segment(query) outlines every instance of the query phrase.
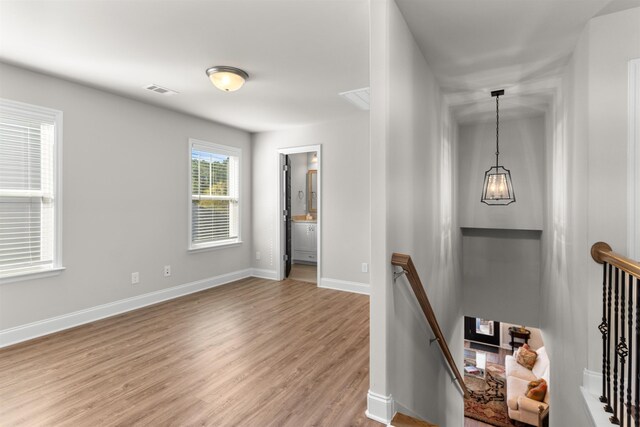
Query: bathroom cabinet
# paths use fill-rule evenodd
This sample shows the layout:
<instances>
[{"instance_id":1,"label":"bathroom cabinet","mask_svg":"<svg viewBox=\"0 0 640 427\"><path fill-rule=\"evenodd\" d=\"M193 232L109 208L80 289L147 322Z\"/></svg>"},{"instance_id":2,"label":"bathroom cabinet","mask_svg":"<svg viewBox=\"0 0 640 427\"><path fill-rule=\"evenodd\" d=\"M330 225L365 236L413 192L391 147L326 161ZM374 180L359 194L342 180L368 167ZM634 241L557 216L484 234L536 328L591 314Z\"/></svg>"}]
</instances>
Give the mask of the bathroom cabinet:
<instances>
[{"instance_id":1,"label":"bathroom cabinet","mask_svg":"<svg viewBox=\"0 0 640 427\"><path fill-rule=\"evenodd\" d=\"M317 262L317 224L310 222L293 222L293 261Z\"/></svg>"}]
</instances>

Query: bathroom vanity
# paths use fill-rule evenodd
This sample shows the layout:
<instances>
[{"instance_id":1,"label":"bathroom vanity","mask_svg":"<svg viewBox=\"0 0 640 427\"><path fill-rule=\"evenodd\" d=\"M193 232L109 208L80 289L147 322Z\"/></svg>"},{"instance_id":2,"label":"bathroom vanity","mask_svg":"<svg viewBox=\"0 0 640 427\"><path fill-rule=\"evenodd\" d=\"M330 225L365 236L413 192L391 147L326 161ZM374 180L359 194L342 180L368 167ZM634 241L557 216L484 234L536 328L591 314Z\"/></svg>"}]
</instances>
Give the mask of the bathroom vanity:
<instances>
[{"instance_id":1,"label":"bathroom vanity","mask_svg":"<svg viewBox=\"0 0 640 427\"><path fill-rule=\"evenodd\" d=\"M304 219L304 216L300 216L303 218L293 220L292 225L292 234L293 240L292 244L293 248L293 261L300 261L312 263L317 263L317 221L314 219L310 220Z\"/></svg>"}]
</instances>

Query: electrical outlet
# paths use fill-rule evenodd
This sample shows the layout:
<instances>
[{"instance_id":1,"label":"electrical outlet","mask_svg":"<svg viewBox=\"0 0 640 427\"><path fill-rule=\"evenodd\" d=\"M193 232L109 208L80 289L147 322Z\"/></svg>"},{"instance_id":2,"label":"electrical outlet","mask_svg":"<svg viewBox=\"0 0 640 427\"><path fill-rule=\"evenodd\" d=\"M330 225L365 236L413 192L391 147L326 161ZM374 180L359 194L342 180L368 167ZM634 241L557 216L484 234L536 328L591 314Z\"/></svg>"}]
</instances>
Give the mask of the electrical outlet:
<instances>
[{"instance_id":1,"label":"electrical outlet","mask_svg":"<svg viewBox=\"0 0 640 427\"><path fill-rule=\"evenodd\" d=\"M256 260L260 260L261 259L261 255L260 251L256 251L256 256L255 254Z\"/></svg>"},{"instance_id":2,"label":"electrical outlet","mask_svg":"<svg viewBox=\"0 0 640 427\"><path fill-rule=\"evenodd\" d=\"M366 263L362 263L361 268L362 273L367 273L368 271L368 264Z\"/></svg>"},{"instance_id":3,"label":"electrical outlet","mask_svg":"<svg viewBox=\"0 0 640 427\"><path fill-rule=\"evenodd\" d=\"M171 276L171 266L169 265L165 265L163 271L164 277L168 277Z\"/></svg>"},{"instance_id":4,"label":"electrical outlet","mask_svg":"<svg viewBox=\"0 0 640 427\"><path fill-rule=\"evenodd\" d=\"M131 275L131 284L137 284L141 281L140 280L139 272L133 272Z\"/></svg>"}]
</instances>

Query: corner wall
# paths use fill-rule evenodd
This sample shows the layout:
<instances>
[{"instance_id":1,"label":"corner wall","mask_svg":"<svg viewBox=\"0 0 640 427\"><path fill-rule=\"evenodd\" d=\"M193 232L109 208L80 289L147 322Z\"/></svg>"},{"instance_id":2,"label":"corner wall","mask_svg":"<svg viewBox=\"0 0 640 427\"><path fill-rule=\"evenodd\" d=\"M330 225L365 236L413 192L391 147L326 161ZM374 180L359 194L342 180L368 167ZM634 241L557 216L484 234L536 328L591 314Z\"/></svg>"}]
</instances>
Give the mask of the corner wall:
<instances>
[{"instance_id":1,"label":"corner wall","mask_svg":"<svg viewBox=\"0 0 640 427\"><path fill-rule=\"evenodd\" d=\"M252 256L253 267L275 276L279 257L276 251L278 238L276 224L280 217L277 205L279 186L279 164L278 149L312 145L321 145L322 210L318 215L321 225L322 240L321 269L322 278L365 285L369 285L369 273L362 273L361 264L370 261L370 240L369 217L370 213L369 188L369 113L355 110L353 115L337 121L298 127L288 130L257 133L252 136L253 204L253 226L254 234ZM261 252L261 260L255 260L255 251Z\"/></svg>"},{"instance_id":2,"label":"corner wall","mask_svg":"<svg viewBox=\"0 0 640 427\"><path fill-rule=\"evenodd\" d=\"M251 156L250 137L247 132L146 104L89 87L0 63L0 97L60 110L63 114L63 231L62 238L64 271L57 276L0 285L0 331L180 285L248 269L252 235L250 218L251 210L250 162ZM190 137L242 148L241 226L243 243L237 247L194 253L188 253L189 154L187 141ZM140 285L131 285L131 272L140 271ZM172 277L163 278L163 265L172 265Z\"/></svg>"},{"instance_id":3,"label":"corner wall","mask_svg":"<svg viewBox=\"0 0 640 427\"><path fill-rule=\"evenodd\" d=\"M371 5L371 93L372 205L378 208L372 211L371 346L370 389L368 407L370 417L384 420L393 411L383 405L385 399L392 401L397 409L441 425L454 426L463 424L463 397L456 384L451 382L451 374L438 346L428 346L432 334L405 278L393 283L390 266L391 254L395 252L408 253L414 261L455 359L462 362L463 323L458 262L460 237L454 215L455 145L448 115L442 112L442 101L438 85L395 2L391 0L372 0Z\"/></svg>"},{"instance_id":4,"label":"corner wall","mask_svg":"<svg viewBox=\"0 0 640 427\"><path fill-rule=\"evenodd\" d=\"M626 138L627 120L627 65L629 60L640 56L640 9L636 8L591 19L584 31L563 76L553 108L547 157L549 184L543 237L544 273L541 292L541 326L551 361L551 406L561 408L550 412L552 425L590 425L580 393L585 368L599 373L601 369L601 337L597 328L601 318L602 297L601 268L590 257L590 245L600 240L608 242L618 252L625 253L627 228Z\"/></svg>"}]
</instances>

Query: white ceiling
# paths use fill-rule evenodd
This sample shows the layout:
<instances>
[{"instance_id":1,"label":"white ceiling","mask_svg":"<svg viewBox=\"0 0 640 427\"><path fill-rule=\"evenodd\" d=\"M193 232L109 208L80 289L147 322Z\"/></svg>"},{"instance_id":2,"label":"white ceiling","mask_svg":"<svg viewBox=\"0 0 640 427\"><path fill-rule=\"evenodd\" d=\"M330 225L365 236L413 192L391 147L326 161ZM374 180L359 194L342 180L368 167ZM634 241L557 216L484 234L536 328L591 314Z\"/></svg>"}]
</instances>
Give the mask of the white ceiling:
<instances>
[{"instance_id":1,"label":"white ceiling","mask_svg":"<svg viewBox=\"0 0 640 427\"><path fill-rule=\"evenodd\" d=\"M264 131L336 119L356 112L356 108L337 95L341 92L369 86L369 13L367 0L252 0L170 1L2 1L0 5L0 61L55 75L137 99L251 131ZM225 93L213 88L204 71L215 64L240 67L249 73L250 78L240 92ZM141 89L152 83L177 91L178 95L168 97Z\"/></svg>"},{"instance_id":2,"label":"white ceiling","mask_svg":"<svg viewBox=\"0 0 640 427\"><path fill-rule=\"evenodd\" d=\"M369 17L368 0L219 0L171 1L149 0L96 1L0 0L0 61L10 63L62 77L162 106L255 132L333 120L358 111L341 97L337 93L369 86ZM483 120L490 116L494 106L490 91L500 87L507 91L500 113L529 115L538 113L541 106L539 97L508 97L519 86L557 76L566 64L582 30L590 18L640 5L640 0L396 0L415 38L446 95L459 95L454 113L461 122ZM204 71L213 64L241 67L251 75L243 90L225 94L211 86ZM167 97L141 89L152 83L177 91L178 95Z\"/></svg>"},{"instance_id":3,"label":"white ceiling","mask_svg":"<svg viewBox=\"0 0 640 427\"><path fill-rule=\"evenodd\" d=\"M510 89L517 90L521 86L532 82L549 80L561 73L575 47L579 37L587 22L595 16L640 6L639 0L396 0L405 19L427 61L446 95L469 95L453 97L464 105L453 109L455 117L462 123L490 118L496 102L489 96L492 90L505 89L508 96ZM546 107L539 96L508 97L501 104L501 113L513 115L531 115Z\"/></svg>"}]
</instances>

